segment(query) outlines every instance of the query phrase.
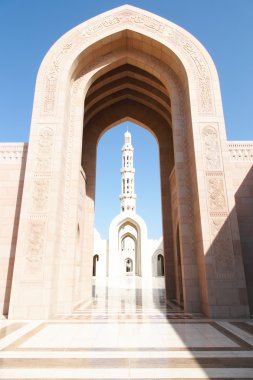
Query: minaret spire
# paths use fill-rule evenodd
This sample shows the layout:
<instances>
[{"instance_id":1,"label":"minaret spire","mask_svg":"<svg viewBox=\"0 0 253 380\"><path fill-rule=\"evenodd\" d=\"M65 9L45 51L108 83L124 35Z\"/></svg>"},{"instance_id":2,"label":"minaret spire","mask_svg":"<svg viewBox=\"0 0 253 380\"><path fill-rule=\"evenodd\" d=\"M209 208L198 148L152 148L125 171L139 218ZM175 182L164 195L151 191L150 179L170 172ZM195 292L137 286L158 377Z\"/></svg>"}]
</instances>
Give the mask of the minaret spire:
<instances>
[{"instance_id":1,"label":"minaret spire","mask_svg":"<svg viewBox=\"0 0 253 380\"><path fill-rule=\"evenodd\" d=\"M122 148L122 161L121 176L122 188L120 197L121 207L121 212L129 211L134 212L136 211L136 195L134 192L134 178L135 170L133 166L133 153L134 149L131 142L131 133L127 130L124 134L124 144Z\"/></svg>"}]
</instances>

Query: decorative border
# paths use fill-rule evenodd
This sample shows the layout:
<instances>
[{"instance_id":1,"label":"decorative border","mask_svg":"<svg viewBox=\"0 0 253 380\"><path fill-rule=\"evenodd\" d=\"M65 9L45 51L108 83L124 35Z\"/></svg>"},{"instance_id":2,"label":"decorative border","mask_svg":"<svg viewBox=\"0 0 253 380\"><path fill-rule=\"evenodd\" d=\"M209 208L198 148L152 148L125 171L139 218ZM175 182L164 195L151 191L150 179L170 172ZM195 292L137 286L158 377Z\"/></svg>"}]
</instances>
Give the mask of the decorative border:
<instances>
[{"instance_id":1,"label":"decorative border","mask_svg":"<svg viewBox=\"0 0 253 380\"><path fill-rule=\"evenodd\" d=\"M253 162L253 141L230 141L227 143L230 156L230 160L234 162Z\"/></svg>"},{"instance_id":2,"label":"decorative border","mask_svg":"<svg viewBox=\"0 0 253 380\"><path fill-rule=\"evenodd\" d=\"M24 270L22 278L23 282L40 282L43 278L43 270L44 248L48 215L48 201L50 185L52 174L52 154L54 139L54 131L51 127L45 126L40 129L38 135L37 147L32 180L32 193L30 211L28 215L25 258Z\"/></svg>"},{"instance_id":3,"label":"decorative border","mask_svg":"<svg viewBox=\"0 0 253 380\"><path fill-rule=\"evenodd\" d=\"M45 78L45 82L43 102L41 106L41 114L54 114L55 110L56 94L58 75L64 64L64 59L72 51L85 42L103 36L104 32L108 30L118 30L118 25L124 25L125 28L133 26L141 31L152 32L153 35L163 39L165 45L169 44L180 50L182 54L189 58L189 62L193 69L195 78L198 85L198 96L199 112L203 114L214 114L214 106L210 75L208 65L199 47L195 44L180 30L175 25L166 23L149 16L144 15L131 9L117 11L114 16L110 16L102 17L95 21L91 20L85 22L83 28L80 26L71 31L58 51L50 61L51 62L46 71Z\"/></svg>"},{"instance_id":4,"label":"decorative border","mask_svg":"<svg viewBox=\"0 0 253 380\"><path fill-rule=\"evenodd\" d=\"M211 242L211 249L214 262L214 269L216 278L222 280L234 278L235 272L235 267L233 247L229 221L228 204L226 192L221 153L219 142L218 129L218 124L213 125L200 123L201 138L202 142L204 166L205 170L205 177L207 200L209 219L209 223Z\"/></svg>"},{"instance_id":5,"label":"decorative border","mask_svg":"<svg viewBox=\"0 0 253 380\"><path fill-rule=\"evenodd\" d=\"M5 144L0 144L0 164L10 163L11 164L22 162L22 160L26 158L27 154L28 147L28 143L21 143L17 144L15 143L11 144L11 143L6 144L4 143Z\"/></svg>"}]
</instances>

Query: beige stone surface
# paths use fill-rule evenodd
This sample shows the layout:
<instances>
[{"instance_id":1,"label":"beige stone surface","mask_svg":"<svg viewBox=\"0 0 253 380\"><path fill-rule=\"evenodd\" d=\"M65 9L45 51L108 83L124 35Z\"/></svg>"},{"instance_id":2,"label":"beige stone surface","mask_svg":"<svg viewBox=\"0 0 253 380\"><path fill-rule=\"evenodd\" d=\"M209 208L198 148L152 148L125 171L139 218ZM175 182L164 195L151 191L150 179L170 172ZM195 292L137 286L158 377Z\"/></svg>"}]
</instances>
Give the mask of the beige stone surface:
<instances>
[{"instance_id":1,"label":"beige stone surface","mask_svg":"<svg viewBox=\"0 0 253 380\"><path fill-rule=\"evenodd\" d=\"M230 155L233 186L231 190L234 192L235 196L236 210L238 221L243 260L246 280L247 290L251 314L253 311L253 278L252 274L253 262L253 142L247 141L230 141L228 145ZM245 299L245 295L243 292L240 296L241 299Z\"/></svg>"},{"instance_id":2,"label":"beige stone surface","mask_svg":"<svg viewBox=\"0 0 253 380\"><path fill-rule=\"evenodd\" d=\"M21 204L25 171L27 148L27 144L21 143L0 143L0 228L0 314L7 315L8 313L9 303L12 281L12 277L15 254Z\"/></svg>"},{"instance_id":3,"label":"beige stone surface","mask_svg":"<svg viewBox=\"0 0 253 380\"><path fill-rule=\"evenodd\" d=\"M48 318L56 313L71 312L75 304L81 300L88 302L91 296L96 160L96 147L99 139L104 132L121 121L129 119L146 128L154 134L159 145L161 180L161 192L167 297L176 299L183 304L186 312L202 312L211 317L234 317L247 316L249 312L235 200L233 183L237 177L231 165L231 153L227 143L218 77L213 61L203 46L191 35L180 27L162 18L140 9L126 5L100 15L74 28L59 39L48 52L41 65L37 78L26 171L19 224L9 312L9 318ZM9 193L15 197L15 189Z\"/></svg>"}]
</instances>

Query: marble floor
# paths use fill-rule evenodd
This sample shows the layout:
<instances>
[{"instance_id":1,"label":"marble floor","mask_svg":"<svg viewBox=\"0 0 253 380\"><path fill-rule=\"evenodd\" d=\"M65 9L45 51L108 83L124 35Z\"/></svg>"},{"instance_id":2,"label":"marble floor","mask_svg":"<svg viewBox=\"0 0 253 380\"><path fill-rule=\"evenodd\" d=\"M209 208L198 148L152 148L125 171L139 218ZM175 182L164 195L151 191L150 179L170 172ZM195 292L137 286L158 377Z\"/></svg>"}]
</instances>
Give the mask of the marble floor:
<instances>
[{"instance_id":1,"label":"marble floor","mask_svg":"<svg viewBox=\"0 0 253 380\"><path fill-rule=\"evenodd\" d=\"M173 304L165 305L165 298L163 278L155 278L149 282L137 277L125 277L112 280L95 279L93 287L93 301L89 306L81 305L70 315L58 315L50 321L0 321L0 379L113 379L253 379L253 320L209 320L200 315L185 314L180 308Z\"/></svg>"}]
</instances>

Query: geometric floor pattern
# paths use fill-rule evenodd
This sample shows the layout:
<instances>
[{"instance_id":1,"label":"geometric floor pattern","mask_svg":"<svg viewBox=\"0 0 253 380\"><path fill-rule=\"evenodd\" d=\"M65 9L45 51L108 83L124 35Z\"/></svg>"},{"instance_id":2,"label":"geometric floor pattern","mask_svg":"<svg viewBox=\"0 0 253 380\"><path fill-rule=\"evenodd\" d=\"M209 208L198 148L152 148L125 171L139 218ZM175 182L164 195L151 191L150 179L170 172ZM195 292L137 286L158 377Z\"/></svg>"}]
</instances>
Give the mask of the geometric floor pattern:
<instances>
[{"instance_id":1,"label":"geometric floor pattern","mask_svg":"<svg viewBox=\"0 0 253 380\"><path fill-rule=\"evenodd\" d=\"M185 314L181 309L173 304L165 305L163 279L153 279L152 285L137 277L126 277L115 281L104 281L97 279L93 287L93 301L89 306L81 305L72 315L59 315L49 321L0 321L0 379L66 379L70 380L79 379L253 379L253 323L251 319L237 320L209 320L200 315Z\"/></svg>"}]
</instances>

